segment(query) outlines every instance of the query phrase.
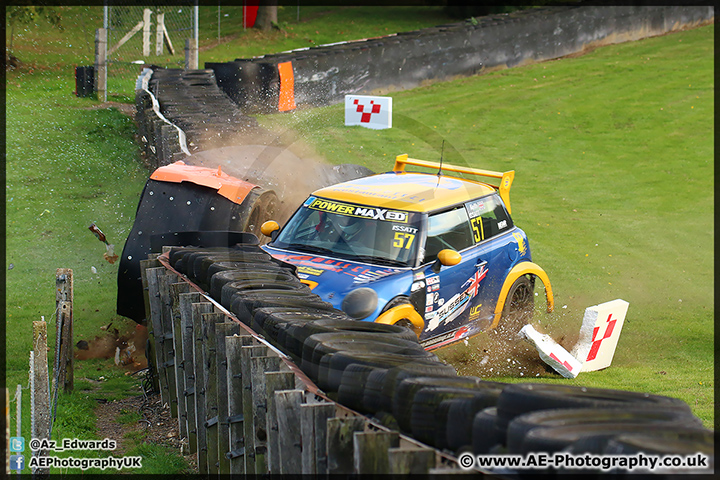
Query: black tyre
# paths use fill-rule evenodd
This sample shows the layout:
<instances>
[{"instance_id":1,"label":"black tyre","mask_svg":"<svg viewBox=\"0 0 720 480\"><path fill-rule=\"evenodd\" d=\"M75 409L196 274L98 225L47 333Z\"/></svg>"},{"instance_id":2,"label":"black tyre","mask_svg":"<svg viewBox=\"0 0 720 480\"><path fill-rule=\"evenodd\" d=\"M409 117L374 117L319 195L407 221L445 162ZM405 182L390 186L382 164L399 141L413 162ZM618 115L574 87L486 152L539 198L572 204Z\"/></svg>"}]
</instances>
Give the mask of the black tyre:
<instances>
[{"instance_id":1,"label":"black tyre","mask_svg":"<svg viewBox=\"0 0 720 480\"><path fill-rule=\"evenodd\" d=\"M257 268L251 268L240 270L228 270L223 272L219 272L212 276L209 287L209 292L211 296L219 301L222 297L222 291L225 285L232 282L241 281L255 280L287 283L285 284L303 285L297 277L285 271L279 270L267 270L261 267Z\"/></svg>"},{"instance_id":2,"label":"black tyre","mask_svg":"<svg viewBox=\"0 0 720 480\"><path fill-rule=\"evenodd\" d=\"M495 407L500 391L496 389L496 394L488 393L490 394L477 395L467 398L456 398L443 401L440 405L440 410L447 409L446 418L445 438L446 442L442 447L457 452L472 449L473 439L473 423L469 419L474 419L477 414L487 408Z\"/></svg>"},{"instance_id":3,"label":"black tyre","mask_svg":"<svg viewBox=\"0 0 720 480\"><path fill-rule=\"evenodd\" d=\"M231 305L231 300L232 296L238 293L248 293L257 292L265 290L286 291L292 291L308 295L312 293L307 285L300 283L295 283L271 280L265 280L256 278L245 280L226 283L221 290L220 303L227 308Z\"/></svg>"},{"instance_id":4,"label":"black tyre","mask_svg":"<svg viewBox=\"0 0 720 480\"><path fill-rule=\"evenodd\" d=\"M477 413L474 418L472 424L472 451L476 454L486 454L496 447L500 445L505 434L499 430L497 423L497 407L489 407Z\"/></svg>"},{"instance_id":5,"label":"black tyre","mask_svg":"<svg viewBox=\"0 0 720 480\"><path fill-rule=\"evenodd\" d=\"M340 332L316 333L306 338L303 346L302 359L302 369L311 372L311 376L317 376L320 362L323 356L341 351L350 351L364 353L373 353L379 350L384 353L398 355L410 355L416 358L429 358L432 354L426 351L415 342L410 341L378 333Z\"/></svg>"},{"instance_id":6,"label":"black tyre","mask_svg":"<svg viewBox=\"0 0 720 480\"><path fill-rule=\"evenodd\" d=\"M373 366L381 368L390 368L404 365L417 364L421 363L426 364L434 363L433 359L429 361L427 356L415 357L408 355L403 355L379 353L373 353L350 351L345 351L323 356L320 363L318 371L318 386L328 392L334 391L338 391L341 381L342 375L347 366L354 363Z\"/></svg>"},{"instance_id":7,"label":"black tyre","mask_svg":"<svg viewBox=\"0 0 720 480\"><path fill-rule=\"evenodd\" d=\"M251 324L255 309L266 307L301 307L319 309L333 311L333 307L328 303L321 300L319 296L313 294L307 295L301 292L274 290L265 290L267 291L250 293L236 293L231 299L231 311L236 315L239 320L247 325Z\"/></svg>"},{"instance_id":8,"label":"black tyre","mask_svg":"<svg viewBox=\"0 0 720 480\"><path fill-rule=\"evenodd\" d=\"M337 330L359 332L378 332L387 335L391 335L400 338L406 339L417 343L417 336L410 330L404 327L400 326L353 320L349 318L346 320L321 320L316 323L318 326L331 328Z\"/></svg>"},{"instance_id":9,"label":"black tyre","mask_svg":"<svg viewBox=\"0 0 720 480\"><path fill-rule=\"evenodd\" d=\"M514 282L509 291L503 309L500 322L497 328L499 334L506 338L513 338L517 336L521 328L531 322L534 311L534 280L527 275L523 275Z\"/></svg>"},{"instance_id":10,"label":"black tyre","mask_svg":"<svg viewBox=\"0 0 720 480\"><path fill-rule=\"evenodd\" d=\"M350 364L344 370L341 377L341 381L338 390L338 402L345 406L361 413L368 413L363 404L363 396L368 376L377 368L371 366L359 364Z\"/></svg>"},{"instance_id":11,"label":"black tyre","mask_svg":"<svg viewBox=\"0 0 720 480\"><path fill-rule=\"evenodd\" d=\"M526 454L532 452L540 452L555 453L565 449L581 439L587 441L591 439L595 442L607 442L614 437L626 434L642 432L650 436L663 432L675 432L682 427L671 422L665 423L647 423L641 422L613 423L556 426L552 427L540 427L530 430L525 436L521 444L511 449L508 444L508 453L517 454Z\"/></svg>"},{"instance_id":12,"label":"black tyre","mask_svg":"<svg viewBox=\"0 0 720 480\"><path fill-rule=\"evenodd\" d=\"M626 391L565 385L527 383L511 385L504 389L498 400L498 420L501 430L506 430L510 421L519 415L534 411L564 408L616 408L651 407L656 410L662 409L683 411L690 414L690 407L684 402L676 398Z\"/></svg>"},{"instance_id":13,"label":"black tyre","mask_svg":"<svg viewBox=\"0 0 720 480\"><path fill-rule=\"evenodd\" d=\"M543 410L525 414L516 417L509 423L507 431L507 443L508 451L513 452L519 450L527 434L535 428L567 426L574 425L578 426L596 424L612 424L621 423L636 424L640 423L655 424L669 424L678 427L689 427L698 428L702 427L702 421L683 410L653 410L651 406L617 409L604 409L588 408ZM599 450L591 453L601 453Z\"/></svg>"},{"instance_id":14,"label":"black tyre","mask_svg":"<svg viewBox=\"0 0 720 480\"><path fill-rule=\"evenodd\" d=\"M277 196L273 191L262 191L259 189L254 189L248 197L244 200L243 205L247 202L250 208L247 215L247 219L244 223L242 230L248 232L255 234L260 239L265 239L261 231L261 227L264 222L270 220L275 216L278 209L279 203Z\"/></svg>"},{"instance_id":15,"label":"black tyre","mask_svg":"<svg viewBox=\"0 0 720 480\"><path fill-rule=\"evenodd\" d=\"M457 372L452 366L446 365L432 357L428 358L433 361L422 363L405 365L389 369L386 375L380 379L381 381L375 385L369 382L365 393L365 399L373 405L375 409L389 412L394 414L395 418L398 418L398 413L394 411L393 399L400 384L407 379L422 377L444 377L457 378Z\"/></svg>"},{"instance_id":16,"label":"black tyre","mask_svg":"<svg viewBox=\"0 0 720 480\"><path fill-rule=\"evenodd\" d=\"M496 392L496 397L506 386L506 384L495 382L484 381L476 377L466 376L432 376L431 375L404 379L398 384L393 395L392 402L392 410L399 423L400 427L407 432L411 431L410 418L410 407L414 400L416 393L423 388L430 387L436 387L451 388L469 390L488 390Z\"/></svg>"}]
</instances>

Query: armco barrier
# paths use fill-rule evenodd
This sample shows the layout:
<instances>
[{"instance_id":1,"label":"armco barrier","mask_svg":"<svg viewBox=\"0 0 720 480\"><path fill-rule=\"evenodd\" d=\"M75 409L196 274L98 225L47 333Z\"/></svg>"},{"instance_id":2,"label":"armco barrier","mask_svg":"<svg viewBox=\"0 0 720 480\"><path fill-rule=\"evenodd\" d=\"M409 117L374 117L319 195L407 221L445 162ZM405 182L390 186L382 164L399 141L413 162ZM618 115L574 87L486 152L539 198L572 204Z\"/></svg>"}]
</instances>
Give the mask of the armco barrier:
<instances>
[{"instance_id":1,"label":"armco barrier","mask_svg":"<svg viewBox=\"0 0 720 480\"><path fill-rule=\"evenodd\" d=\"M526 63L552 59L583 51L590 47L640 39L702 24L714 20L714 8L710 6L562 6L524 10L509 14L480 17L475 21L446 25L384 37L309 48L222 63L206 63L205 68L213 70L220 88L245 112L257 111L266 112L277 111L280 85L277 64L291 61L294 75L294 92L296 104L319 106L342 102L346 94L380 93L417 87L426 81L472 75L487 69L516 66Z\"/></svg>"},{"instance_id":2,"label":"armco barrier","mask_svg":"<svg viewBox=\"0 0 720 480\"><path fill-rule=\"evenodd\" d=\"M353 321L317 298L294 275L294 266L270 258L249 235L246 242L229 248L169 247L141 262L152 345L150 363L157 370L163 402L167 402L190 452L197 452L200 474L245 474L462 473L457 460L464 452L525 454L527 449L552 453L564 448L579 454L605 454L629 433L653 442L654 454L702 453L714 464L714 432L703 428L686 403L675 398L624 391L551 384L507 384L460 376L431 353L423 351L410 331L402 327ZM519 472L506 469L497 471L475 468L475 472L491 473L501 479ZM222 292L221 298L205 291Z\"/></svg>"}]
</instances>

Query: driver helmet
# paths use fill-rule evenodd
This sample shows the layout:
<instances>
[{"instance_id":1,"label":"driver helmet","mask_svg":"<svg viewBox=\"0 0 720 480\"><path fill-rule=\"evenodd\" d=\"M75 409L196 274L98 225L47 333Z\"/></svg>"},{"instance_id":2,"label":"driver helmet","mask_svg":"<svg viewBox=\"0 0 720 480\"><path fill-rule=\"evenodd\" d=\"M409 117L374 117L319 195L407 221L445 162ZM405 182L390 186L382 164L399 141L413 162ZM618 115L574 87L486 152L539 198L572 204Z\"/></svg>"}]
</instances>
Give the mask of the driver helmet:
<instances>
[{"instance_id":1,"label":"driver helmet","mask_svg":"<svg viewBox=\"0 0 720 480\"><path fill-rule=\"evenodd\" d=\"M335 223L341 231L345 237L351 238L355 235L361 230L362 224L361 219L356 217L347 216L341 215Z\"/></svg>"}]
</instances>

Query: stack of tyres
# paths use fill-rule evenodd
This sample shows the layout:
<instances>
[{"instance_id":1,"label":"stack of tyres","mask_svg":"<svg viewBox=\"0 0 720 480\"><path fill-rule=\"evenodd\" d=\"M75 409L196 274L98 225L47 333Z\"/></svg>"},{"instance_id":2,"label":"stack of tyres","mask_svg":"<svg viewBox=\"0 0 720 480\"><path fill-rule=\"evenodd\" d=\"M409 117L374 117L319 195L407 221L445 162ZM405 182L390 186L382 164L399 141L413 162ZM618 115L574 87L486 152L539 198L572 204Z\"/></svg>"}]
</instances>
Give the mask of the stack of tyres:
<instances>
[{"instance_id":1,"label":"stack of tyres","mask_svg":"<svg viewBox=\"0 0 720 480\"><path fill-rule=\"evenodd\" d=\"M466 451L476 454L546 452L630 452L652 436L654 450L665 453L706 452L713 463L713 432L704 428L685 402L675 398L618 390L529 383L511 385L470 376L458 376L454 369L420 346L414 333L405 327L356 321L322 300L300 281L293 266L272 258L263 252L255 242L228 248L172 248L169 255L171 265L211 292L213 297L236 315L238 319L289 355L307 376L331 398L346 406L433 447L458 455Z\"/></svg>"}]
</instances>

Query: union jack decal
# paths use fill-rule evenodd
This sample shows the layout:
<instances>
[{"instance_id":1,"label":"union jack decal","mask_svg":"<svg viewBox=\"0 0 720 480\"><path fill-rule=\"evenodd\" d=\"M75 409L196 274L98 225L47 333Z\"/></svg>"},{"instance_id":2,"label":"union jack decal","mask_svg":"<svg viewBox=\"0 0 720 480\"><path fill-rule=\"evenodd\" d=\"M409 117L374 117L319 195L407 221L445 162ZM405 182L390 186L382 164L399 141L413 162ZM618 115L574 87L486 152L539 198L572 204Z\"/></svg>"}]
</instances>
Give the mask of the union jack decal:
<instances>
[{"instance_id":1,"label":"union jack decal","mask_svg":"<svg viewBox=\"0 0 720 480\"><path fill-rule=\"evenodd\" d=\"M477 291L480 283L485 277L488 271L485 265L482 265L479 271L478 271L463 284L461 288L465 286L466 284L470 284L465 291L471 298L477 295Z\"/></svg>"}]
</instances>

